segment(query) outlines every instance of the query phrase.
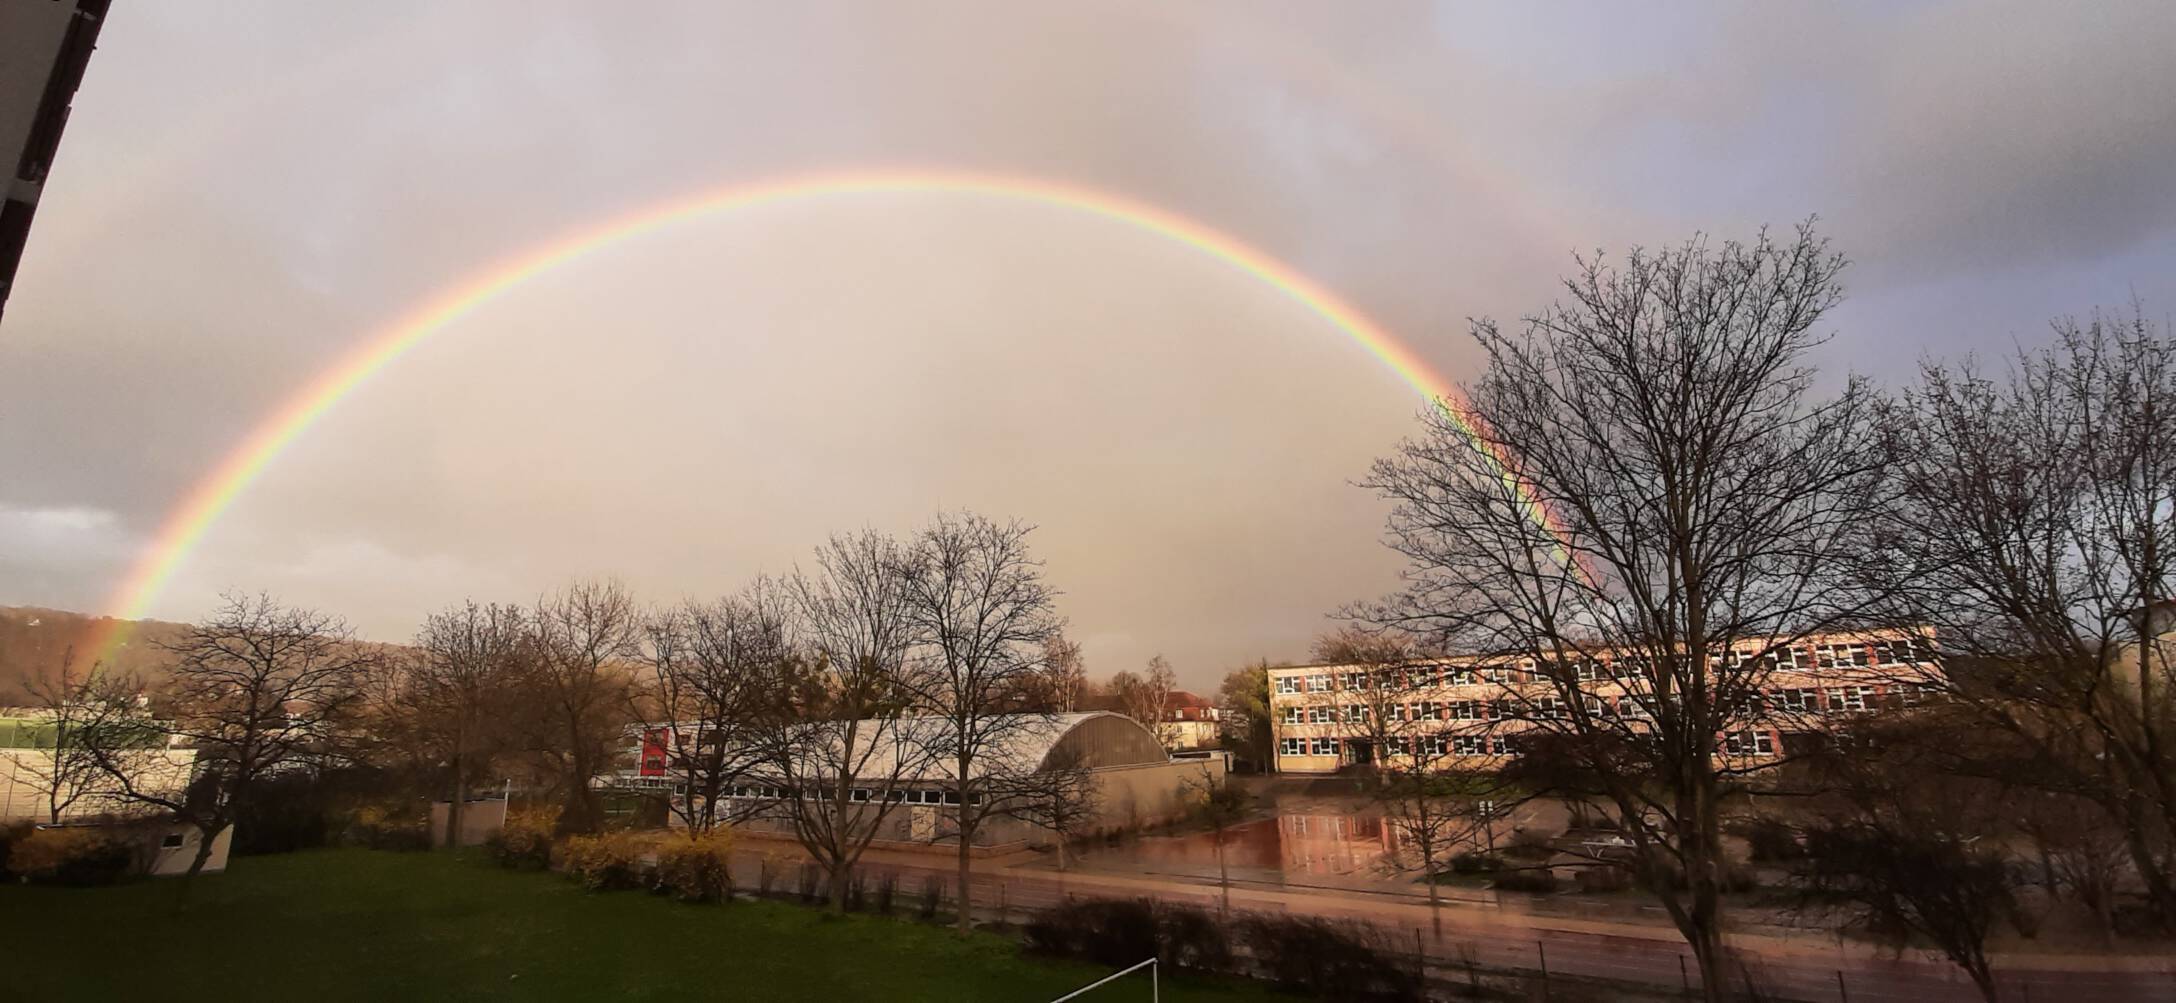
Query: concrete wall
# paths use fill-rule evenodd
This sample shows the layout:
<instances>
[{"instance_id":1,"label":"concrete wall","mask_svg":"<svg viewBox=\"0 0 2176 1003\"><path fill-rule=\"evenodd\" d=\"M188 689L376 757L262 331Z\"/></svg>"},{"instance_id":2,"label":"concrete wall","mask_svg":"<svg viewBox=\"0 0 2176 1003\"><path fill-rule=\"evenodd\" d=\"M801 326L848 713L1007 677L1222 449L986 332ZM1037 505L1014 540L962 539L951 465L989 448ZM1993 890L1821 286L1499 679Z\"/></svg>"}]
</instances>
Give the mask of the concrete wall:
<instances>
[{"instance_id":1,"label":"concrete wall","mask_svg":"<svg viewBox=\"0 0 2176 1003\"><path fill-rule=\"evenodd\" d=\"M52 769L53 755L49 749L0 748L0 822L27 819L46 822L48 811L43 776ZM195 751L188 749L146 750L143 775L137 778L141 788L178 791L186 786L194 765ZM128 810L129 806L118 804L98 792L118 790L118 785L105 780L62 812L62 820L78 819Z\"/></svg>"},{"instance_id":2,"label":"concrete wall","mask_svg":"<svg viewBox=\"0 0 2176 1003\"><path fill-rule=\"evenodd\" d=\"M1190 802L1186 784L1221 783L1226 773L1222 757L1203 760L1185 760L1133 766L1113 767L1094 771L1100 802L1100 813L1092 827L1110 829L1152 824L1183 815Z\"/></svg>"},{"instance_id":3,"label":"concrete wall","mask_svg":"<svg viewBox=\"0 0 2176 1003\"><path fill-rule=\"evenodd\" d=\"M152 849L146 873L156 876L180 876L187 872L201 845L201 831L194 826L174 822L164 829L160 843ZM228 861L234 830L231 825L218 833L213 842L212 851L201 873L216 873L224 870ZM179 845L163 845L177 840Z\"/></svg>"},{"instance_id":4,"label":"concrete wall","mask_svg":"<svg viewBox=\"0 0 2176 1003\"><path fill-rule=\"evenodd\" d=\"M481 846L491 835L505 826L508 801L504 799L471 800L464 803L459 846ZM445 846L447 822L451 807L450 802L433 802L430 811L430 833L433 846Z\"/></svg>"}]
</instances>

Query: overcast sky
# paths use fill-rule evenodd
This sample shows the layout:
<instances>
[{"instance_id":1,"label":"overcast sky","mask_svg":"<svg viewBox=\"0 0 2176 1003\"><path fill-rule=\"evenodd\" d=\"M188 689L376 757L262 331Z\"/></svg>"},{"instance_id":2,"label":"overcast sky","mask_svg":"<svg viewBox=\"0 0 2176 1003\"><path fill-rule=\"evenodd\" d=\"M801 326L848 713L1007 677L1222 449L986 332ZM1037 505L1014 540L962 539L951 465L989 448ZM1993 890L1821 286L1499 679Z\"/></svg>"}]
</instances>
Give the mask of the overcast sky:
<instances>
[{"instance_id":1,"label":"overcast sky","mask_svg":"<svg viewBox=\"0 0 2176 1003\"><path fill-rule=\"evenodd\" d=\"M2043 340L2049 318L2140 298L2158 319L2176 302L2176 4L1591 5L1217 4L245 4L117 3L80 92L0 334L0 602L99 610L163 516L240 438L316 372L437 291L540 242L673 197L792 173L906 165L1026 175L1120 192L1243 239L1346 297L1455 379L1473 375L1466 317L1514 318L1543 304L1574 250L1740 235L1814 215L1854 263L1822 366L1896 380L1920 357ZM1384 508L1351 482L1413 426L1416 394L1322 320L1224 263L1110 220L970 196L909 194L813 200L719 216L612 248L491 304L367 384L309 433L218 524L153 608L166 619L202 614L222 588L258 589L345 614L370 638L405 639L425 612L465 596L522 601L575 576L612 575L654 601L718 594L760 571L788 571L827 532L864 526L906 532L943 507L1028 519L1095 675L1135 667L1160 651L1196 686L1251 658L1299 658L1337 605L1392 589L1398 564L1377 542Z\"/></svg>"}]
</instances>

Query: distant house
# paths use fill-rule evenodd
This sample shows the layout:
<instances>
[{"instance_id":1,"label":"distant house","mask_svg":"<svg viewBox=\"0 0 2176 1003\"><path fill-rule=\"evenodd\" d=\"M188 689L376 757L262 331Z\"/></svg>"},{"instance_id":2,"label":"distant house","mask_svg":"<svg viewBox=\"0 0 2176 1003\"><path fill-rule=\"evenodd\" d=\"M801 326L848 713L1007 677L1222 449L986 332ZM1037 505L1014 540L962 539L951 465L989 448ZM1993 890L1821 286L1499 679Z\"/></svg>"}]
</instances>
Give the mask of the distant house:
<instances>
[{"instance_id":1,"label":"distant house","mask_svg":"<svg viewBox=\"0 0 2176 1003\"><path fill-rule=\"evenodd\" d=\"M1212 748L1218 745L1223 711L1213 701L1189 691L1173 690L1168 694L1163 722L1149 723L1172 751ZM1081 701L1082 710L1098 710L1121 714L1128 713L1119 697L1112 695L1095 695Z\"/></svg>"}]
</instances>

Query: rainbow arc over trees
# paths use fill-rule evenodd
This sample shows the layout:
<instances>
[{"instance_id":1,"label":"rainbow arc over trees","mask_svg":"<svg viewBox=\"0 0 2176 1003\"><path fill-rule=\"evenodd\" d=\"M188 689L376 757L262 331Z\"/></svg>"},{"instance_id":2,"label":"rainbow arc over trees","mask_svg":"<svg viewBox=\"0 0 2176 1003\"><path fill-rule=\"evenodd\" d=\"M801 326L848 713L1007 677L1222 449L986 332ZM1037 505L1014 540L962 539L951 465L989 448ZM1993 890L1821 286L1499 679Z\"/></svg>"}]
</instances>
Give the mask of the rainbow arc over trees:
<instances>
[{"instance_id":1,"label":"rainbow arc over trees","mask_svg":"<svg viewBox=\"0 0 2176 1003\"><path fill-rule=\"evenodd\" d=\"M801 175L725 187L634 211L518 254L471 275L373 335L288 398L194 486L163 524L108 603L109 614L123 621L141 619L225 511L300 437L339 403L420 344L454 326L477 310L600 250L688 222L750 208L798 201L892 194L947 195L998 200L1063 209L1129 226L1195 249L1253 277L1328 322L1431 401L1465 431L1468 442L1488 456L1525 507L1529 518L1561 540L1565 536L1551 512L1515 474L1513 465L1480 431L1447 381L1375 322L1295 269L1230 236L1178 214L1119 195L1063 182L1030 177L947 170L884 169ZM125 633L118 624L96 647L102 658Z\"/></svg>"}]
</instances>

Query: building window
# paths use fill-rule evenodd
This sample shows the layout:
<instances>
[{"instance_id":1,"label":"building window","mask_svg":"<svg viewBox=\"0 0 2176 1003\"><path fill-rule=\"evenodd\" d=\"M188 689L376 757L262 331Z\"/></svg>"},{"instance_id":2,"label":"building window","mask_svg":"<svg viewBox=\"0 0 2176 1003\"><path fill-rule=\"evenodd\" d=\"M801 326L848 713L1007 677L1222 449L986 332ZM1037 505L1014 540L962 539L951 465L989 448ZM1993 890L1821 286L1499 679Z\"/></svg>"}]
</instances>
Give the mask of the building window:
<instances>
[{"instance_id":1,"label":"building window","mask_svg":"<svg viewBox=\"0 0 2176 1003\"><path fill-rule=\"evenodd\" d=\"M1456 720L1468 721L1481 719L1480 705L1479 701L1465 700L1451 702L1452 718Z\"/></svg>"},{"instance_id":2,"label":"building window","mask_svg":"<svg viewBox=\"0 0 2176 1003\"><path fill-rule=\"evenodd\" d=\"M1280 745L1281 755L1292 756L1306 755L1306 739L1289 737L1281 740Z\"/></svg>"},{"instance_id":3,"label":"building window","mask_svg":"<svg viewBox=\"0 0 2176 1003\"><path fill-rule=\"evenodd\" d=\"M1327 706L1316 706L1307 709L1307 722L1318 724L1332 723L1334 710Z\"/></svg>"},{"instance_id":4,"label":"building window","mask_svg":"<svg viewBox=\"0 0 2176 1003\"><path fill-rule=\"evenodd\" d=\"M1829 711L1834 712L1859 712L1867 709L1869 700L1873 695L1873 688L1868 686L1829 688L1826 693Z\"/></svg>"},{"instance_id":5,"label":"building window","mask_svg":"<svg viewBox=\"0 0 2176 1003\"><path fill-rule=\"evenodd\" d=\"M163 836L160 844L162 848L172 849L184 846L184 835L180 833L171 833Z\"/></svg>"},{"instance_id":6,"label":"building window","mask_svg":"<svg viewBox=\"0 0 2176 1003\"><path fill-rule=\"evenodd\" d=\"M1315 756L1334 756L1338 754L1338 739L1327 737L1319 737L1312 740L1312 751Z\"/></svg>"},{"instance_id":7,"label":"building window","mask_svg":"<svg viewBox=\"0 0 2176 1003\"><path fill-rule=\"evenodd\" d=\"M1279 676L1276 680L1276 692L1283 694L1293 694L1299 692L1298 678L1291 676Z\"/></svg>"},{"instance_id":8,"label":"building window","mask_svg":"<svg viewBox=\"0 0 2176 1003\"><path fill-rule=\"evenodd\" d=\"M1329 690L1329 676L1325 674L1312 674L1307 677L1306 687L1308 692L1325 692Z\"/></svg>"},{"instance_id":9,"label":"building window","mask_svg":"<svg viewBox=\"0 0 2176 1003\"><path fill-rule=\"evenodd\" d=\"M1819 712L1818 690L1810 688L1793 688L1773 691L1771 695L1771 704L1783 712L1790 714L1810 714Z\"/></svg>"},{"instance_id":10,"label":"building window","mask_svg":"<svg viewBox=\"0 0 2176 1003\"><path fill-rule=\"evenodd\" d=\"M1939 699L1941 692L1940 686L1933 683L1920 682L1897 684L1892 688L1900 705L1915 705Z\"/></svg>"},{"instance_id":11,"label":"building window","mask_svg":"<svg viewBox=\"0 0 2176 1003\"><path fill-rule=\"evenodd\" d=\"M1295 706L1288 706L1282 709L1282 722L1288 724L1297 724L1302 723L1302 708Z\"/></svg>"},{"instance_id":12,"label":"building window","mask_svg":"<svg viewBox=\"0 0 2176 1003\"><path fill-rule=\"evenodd\" d=\"M1773 735L1769 732L1762 729L1757 731L1736 731L1725 734L1726 753L1733 756L1770 755L1774 752Z\"/></svg>"}]
</instances>

